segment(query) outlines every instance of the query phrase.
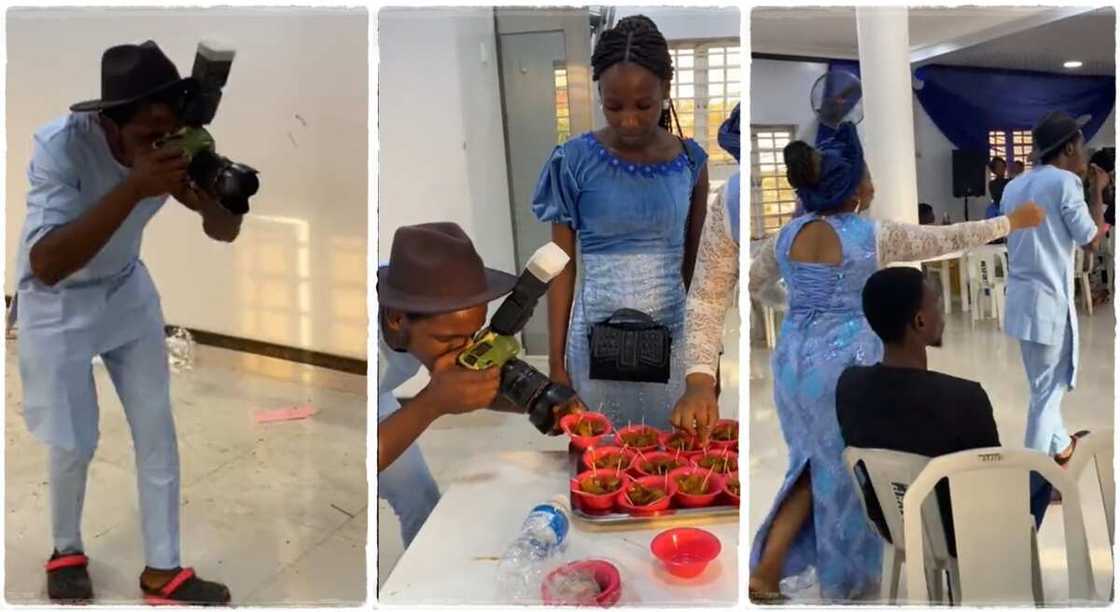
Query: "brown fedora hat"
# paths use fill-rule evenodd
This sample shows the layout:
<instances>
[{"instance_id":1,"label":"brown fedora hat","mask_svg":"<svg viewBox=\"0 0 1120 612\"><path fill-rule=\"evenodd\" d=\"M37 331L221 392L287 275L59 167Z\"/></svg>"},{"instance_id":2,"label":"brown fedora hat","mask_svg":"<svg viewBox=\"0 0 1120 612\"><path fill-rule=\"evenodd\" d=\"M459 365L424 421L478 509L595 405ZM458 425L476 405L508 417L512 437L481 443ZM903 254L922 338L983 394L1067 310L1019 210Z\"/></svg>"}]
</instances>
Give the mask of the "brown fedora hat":
<instances>
[{"instance_id":1,"label":"brown fedora hat","mask_svg":"<svg viewBox=\"0 0 1120 612\"><path fill-rule=\"evenodd\" d=\"M441 222L399 227L394 236L389 264L377 270L377 290L379 305L414 314L436 314L456 311L488 303L510 292L516 281L516 276L485 267L471 240L456 223Z\"/></svg>"}]
</instances>

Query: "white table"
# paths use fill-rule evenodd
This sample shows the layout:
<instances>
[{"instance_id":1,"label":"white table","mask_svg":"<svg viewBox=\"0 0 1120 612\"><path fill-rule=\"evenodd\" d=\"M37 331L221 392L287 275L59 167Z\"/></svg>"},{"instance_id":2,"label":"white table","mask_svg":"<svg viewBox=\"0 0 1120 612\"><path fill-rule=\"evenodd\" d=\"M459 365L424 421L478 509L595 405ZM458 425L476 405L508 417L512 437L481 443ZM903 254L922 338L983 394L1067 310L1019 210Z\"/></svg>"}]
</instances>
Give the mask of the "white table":
<instances>
[{"instance_id":1,"label":"white table","mask_svg":"<svg viewBox=\"0 0 1120 612\"><path fill-rule=\"evenodd\" d=\"M568 490L568 457L566 452L518 452L471 458L461 475L451 485L378 594L381 605L497 605L509 603L498 594L496 586L497 561L514 538L532 507ZM569 561L594 557L609 560L619 568L623 584L623 595L619 605L710 607L736 606L739 582L737 560L738 518L724 519L672 525L697 525L715 534L722 542L721 554L700 576L686 581L669 575L649 551L650 540L666 526L604 529L573 518L567 553Z\"/></svg>"}]
</instances>

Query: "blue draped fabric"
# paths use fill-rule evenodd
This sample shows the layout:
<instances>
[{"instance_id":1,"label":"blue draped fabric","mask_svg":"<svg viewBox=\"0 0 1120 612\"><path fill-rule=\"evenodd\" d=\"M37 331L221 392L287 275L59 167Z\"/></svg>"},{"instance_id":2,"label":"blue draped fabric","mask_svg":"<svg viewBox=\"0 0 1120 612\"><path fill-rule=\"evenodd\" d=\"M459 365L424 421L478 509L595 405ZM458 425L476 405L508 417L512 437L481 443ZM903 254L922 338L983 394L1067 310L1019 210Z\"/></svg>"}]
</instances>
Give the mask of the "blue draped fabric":
<instances>
[{"instance_id":1,"label":"blue draped fabric","mask_svg":"<svg viewBox=\"0 0 1120 612\"><path fill-rule=\"evenodd\" d=\"M916 94L923 108L938 128L958 149L988 151L989 131L1030 130L1047 112L1061 110L1075 117L1089 115L1091 119L1083 130L1086 140L1092 139L1112 110L1115 100L1115 78L1111 76L1083 76L981 68L929 65L918 69L914 74L922 83Z\"/></svg>"},{"instance_id":2,"label":"blue draped fabric","mask_svg":"<svg viewBox=\"0 0 1120 612\"><path fill-rule=\"evenodd\" d=\"M1088 76L983 68L929 65L915 70L915 77L923 83L916 92L919 102L938 128L958 149L987 151L989 131L1029 130L1048 112L1061 109L1074 117L1089 115L1091 119L1082 131L1089 141L1099 130L1113 108L1115 101L1115 78L1111 76ZM844 70L860 76L859 62L837 59L829 63L829 71ZM834 130L820 124L816 139L818 144L833 134Z\"/></svg>"}]
</instances>

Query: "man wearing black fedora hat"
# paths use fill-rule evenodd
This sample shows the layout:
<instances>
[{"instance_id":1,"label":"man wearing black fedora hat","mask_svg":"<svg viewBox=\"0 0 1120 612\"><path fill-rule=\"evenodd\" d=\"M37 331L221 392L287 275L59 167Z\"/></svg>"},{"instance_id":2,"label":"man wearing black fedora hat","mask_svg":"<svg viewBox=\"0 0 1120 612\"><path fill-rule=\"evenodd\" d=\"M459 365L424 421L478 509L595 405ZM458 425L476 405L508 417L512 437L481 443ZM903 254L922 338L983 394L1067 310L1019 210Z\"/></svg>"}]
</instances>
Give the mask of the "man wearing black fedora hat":
<instances>
[{"instance_id":1,"label":"man wearing black fedora hat","mask_svg":"<svg viewBox=\"0 0 1120 612\"><path fill-rule=\"evenodd\" d=\"M1063 466L1070 460L1083 431L1070 436L1065 427L1061 412L1061 400L1065 390L1073 387L1076 377L1078 350L1078 322L1074 302L1073 256L1075 248L1095 249L1105 228L1103 217L1103 192L1108 183L1108 174L1096 166L1088 164L1085 140L1081 130L1089 118L1075 119L1064 112L1051 112L1032 129L1035 153L1040 165L1032 171L1018 176L1006 186L1002 202L1005 215L1027 202L1034 201L1046 209L1045 221L1033 231L1012 233L1007 240L1009 262L1005 322L1006 333L1019 340L1030 391L1025 444L1030 448L1050 454ZM1090 203L1086 202L1081 180L1089 172L1091 181Z\"/></svg>"},{"instance_id":2,"label":"man wearing black fedora hat","mask_svg":"<svg viewBox=\"0 0 1120 612\"><path fill-rule=\"evenodd\" d=\"M471 240L455 223L429 223L399 228L394 235L389 263L377 271L379 346L378 369L378 495L390 503L401 522L403 542L407 548L439 500L439 492L415 440L440 416L489 408L505 411L521 411L504 403L499 394L499 368L476 371L458 366L455 360L486 322L487 304L511 292L517 279L512 275L485 267ZM428 384L412 399L400 404L393 392L417 374L422 366L431 374ZM582 409L577 401L557 408L559 413Z\"/></svg>"},{"instance_id":3,"label":"man wearing black fedora hat","mask_svg":"<svg viewBox=\"0 0 1120 612\"><path fill-rule=\"evenodd\" d=\"M98 402L90 365L95 356L102 356L128 418L135 452L146 565L139 582L147 601L222 604L230 600L229 590L222 584L204 581L180 566L180 467L171 403L163 317L157 289L139 256L143 230L170 195L201 215L204 234L227 243L237 238L241 219L223 210L214 199L190 186L184 160L180 152L155 149L156 141L179 128L178 110L195 84L184 78L154 42L109 48L101 59L101 99L73 105L71 113L37 130L28 175L27 215L19 248L16 312L25 419L31 432L49 446L53 553L46 567L48 594L54 601L84 601L94 597L80 530L87 475L98 441Z\"/></svg>"}]
</instances>

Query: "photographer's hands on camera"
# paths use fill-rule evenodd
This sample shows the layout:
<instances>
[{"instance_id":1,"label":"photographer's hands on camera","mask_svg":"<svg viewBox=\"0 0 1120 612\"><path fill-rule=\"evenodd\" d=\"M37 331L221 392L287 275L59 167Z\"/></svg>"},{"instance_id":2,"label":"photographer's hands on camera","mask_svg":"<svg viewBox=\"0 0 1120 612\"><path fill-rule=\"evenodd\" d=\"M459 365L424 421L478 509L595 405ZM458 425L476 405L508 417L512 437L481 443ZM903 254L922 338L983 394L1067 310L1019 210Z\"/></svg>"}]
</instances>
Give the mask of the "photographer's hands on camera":
<instances>
[{"instance_id":1,"label":"photographer's hands on camera","mask_svg":"<svg viewBox=\"0 0 1120 612\"><path fill-rule=\"evenodd\" d=\"M463 414L486 408L493 408L499 400L501 369L496 367L480 370L474 370L459 366L457 360L459 355L458 351L452 351L438 358L433 365L428 384L416 397L423 405L430 406L438 415L451 414ZM554 426L552 436L561 433L559 426L560 419L568 414L582 412L585 408L577 396L570 401L554 408Z\"/></svg>"},{"instance_id":2,"label":"photographer's hands on camera","mask_svg":"<svg viewBox=\"0 0 1120 612\"><path fill-rule=\"evenodd\" d=\"M138 199L142 199L180 192L188 183L187 171L188 161L185 155L177 149L167 147L158 149L144 150L137 153L126 181Z\"/></svg>"}]
</instances>

